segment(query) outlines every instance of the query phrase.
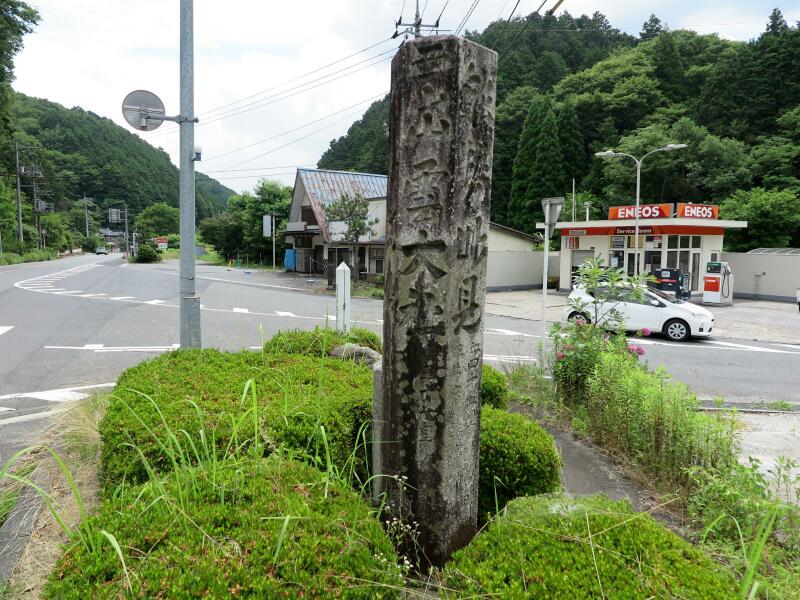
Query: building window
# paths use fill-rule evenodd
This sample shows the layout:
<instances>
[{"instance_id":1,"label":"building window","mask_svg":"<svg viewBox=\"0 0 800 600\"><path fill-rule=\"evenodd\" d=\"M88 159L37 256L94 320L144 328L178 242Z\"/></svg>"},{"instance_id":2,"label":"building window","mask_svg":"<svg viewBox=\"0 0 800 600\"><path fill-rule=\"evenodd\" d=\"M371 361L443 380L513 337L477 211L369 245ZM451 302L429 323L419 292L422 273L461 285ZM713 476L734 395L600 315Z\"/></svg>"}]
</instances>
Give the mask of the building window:
<instances>
[{"instance_id":1,"label":"building window","mask_svg":"<svg viewBox=\"0 0 800 600\"><path fill-rule=\"evenodd\" d=\"M680 236L680 248L684 249L690 247L690 236Z\"/></svg>"},{"instance_id":2,"label":"building window","mask_svg":"<svg viewBox=\"0 0 800 600\"><path fill-rule=\"evenodd\" d=\"M692 246L690 247L697 249L701 248L701 236L692 236Z\"/></svg>"},{"instance_id":3,"label":"building window","mask_svg":"<svg viewBox=\"0 0 800 600\"><path fill-rule=\"evenodd\" d=\"M678 236L673 235L669 235L668 238L667 243L667 247L670 249L674 249L678 248ZM673 266L674 267L667 267L670 268L677 268Z\"/></svg>"}]
</instances>

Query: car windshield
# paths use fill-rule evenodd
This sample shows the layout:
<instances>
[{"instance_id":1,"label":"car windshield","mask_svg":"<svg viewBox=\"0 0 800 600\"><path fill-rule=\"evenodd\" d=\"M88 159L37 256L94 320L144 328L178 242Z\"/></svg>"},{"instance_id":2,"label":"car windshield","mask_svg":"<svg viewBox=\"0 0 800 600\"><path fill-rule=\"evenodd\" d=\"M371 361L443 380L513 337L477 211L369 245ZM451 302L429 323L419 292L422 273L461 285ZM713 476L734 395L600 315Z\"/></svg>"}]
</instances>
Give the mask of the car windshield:
<instances>
[{"instance_id":1,"label":"car windshield","mask_svg":"<svg viewBox=\"0 0 800 600\"><path fill-rule=\"evenodd\" d=\"M672 304L679 304L683 302L675 299L675 297L669 295L659 290L650 288L652 289L648 289L648 293L652 294L658 297L659 299Z\"/></svg>"}]
</instances>

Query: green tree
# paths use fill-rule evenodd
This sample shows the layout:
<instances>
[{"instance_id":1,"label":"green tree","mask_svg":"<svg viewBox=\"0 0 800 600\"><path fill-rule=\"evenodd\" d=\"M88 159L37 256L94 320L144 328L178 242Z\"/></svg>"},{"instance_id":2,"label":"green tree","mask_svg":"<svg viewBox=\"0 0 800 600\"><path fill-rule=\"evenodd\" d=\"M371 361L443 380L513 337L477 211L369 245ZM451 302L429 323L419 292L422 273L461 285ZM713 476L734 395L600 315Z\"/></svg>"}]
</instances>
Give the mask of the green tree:
<instances>
[{"instance_id":1,"label":"green tree","mask_svg":"<svg viewBox=\"0 0 800 600\"><path fill-rule=\"evenodd\" d=\"M785 247L789 246L800 247L800 197L797 193L787 190L781 191L756 188L748 191L739 190L722 202L720 209L720 217L726 219L748 221L747 230L730 230L725 237L726 250L743 252L760 247Z\"/></svg>"},{"instance_id":2,"label":"green tree","mask_svg":"<svg viewBox=\"0 0 800 600\"><path fill-rule=\"evenodd\" d=\"M243 246L244 232L244 221L240 213L234 212L225 212L207 218L200 222L199 227L200 238L206 243L211 244L223 259L233 260Z\"/></svg>"},{"instance_id":3,"label":"green tree","mask_svg":"<svg viewBox=\"0 0 800 600\"><path fill-rule=\"evenodd\" d=\"M39 22L40 16L36 10L20 0L1 0L0 5L0 135L3 140L3 150L7 157L11 146L10 106L13 96L11 85L14 79L14 57L22 49L24 36L33 31L34 26Z\"/></svg>"},{"instance_id":4,"label":"green tree","mask_svg":"<svg viewBox=\"0 0 800 600\"><path fill-rule=\"evenodd\" d=\"M359 280L359 251L361 238L374 235L373 226L378 223L378 219L369 219L369 200L359 192L352 194L344 193L326 208L326 213L330 227L334 221L341 221L344 227L339 234L341 240L350 247L354 282Z\"/></svg>"},{"instance_id":5,"label":"green tree","mask_svg":"<svg viewBox=\"0 0 800 600\"><path fill-rule=\"evenodd\" d=\"M71 236L62 214L54 213L48 213L40 215L40 222L43 233L43 241L46 247L61 252L72 249L73 245Z\"/></svg>"},{"instance_id":6,"label":"green tree","mask_svg":"<svg viewBox=\"0 0 800 600\"><path fill-rule=\"evenodd\" d=\"M639 35L640 41L646 41L657 38L662 32L666 30L661 21L655 14L651 14L647 21L644 22L642 30Z\"/></svg>"},{"instance_id":7,"label":"green tree","mask_svg":"<svg viewBox=\"0 0 800 600\"><path fill-rule=\"evenodd\" d=\"M140 213L136 218L134 223L134 227L142 236L147 237L162 236L173 233L178 233L180 228L180 210L165 203L156 203L149 206Z\"/></svg>"},{"instance_id":8,"label":"green tree","mask_svg":"<svg viewBox=\"0 0 800 600\"><path fill-rule=\"evenodd\" d=\"M569 185L571 180L575 179L579 184L585 172L586 166L586 155L582 132L578 120L577 113L572 103L566 102L559 105L557 115L557 126L564 167L564 181Z\"/></svg>"},{"instance_id":9,"label":"green tree","mask_svg":"<svg viewBox=\"0 0 800 600\"><path fill-rule=\"evenodd\" d=\"M532 103L523 127L513 168L512 190L509 205L509 218L512 226L529 233L534 233L536 221L543 216L540 199L563 194L564 178L562 159L557 126L552 101L548 96L535 99Z\"/></svg>"},{"instance_id":10,"label":"green tree","mask_svg":"<svg viewBox=\"0 0 800 600\"><path fill-rule=\"evenodd\" d=\"M513 90L497 108L495 122L495 134L492 176L492 192L491 217L493 221L502 224L509 225L508 206L511 193L513 169L519 143L520 133L533 100L537 95L536 88L528 86L524 86Z\"/></svg>"},{"instance_id":11,"label":"green tree","mask_svg":"<svg viewBox=\"0 0 800 600\"><path fill-rule=\"evenodd\" d=\"M789 189L800 194L800 105L787 112L777 119L780 130L777 135L762 137L760 143L752 147L751 156L755 164L754 171L756 181L764 187L772 189Z\"/></svg>"}]
</instances>

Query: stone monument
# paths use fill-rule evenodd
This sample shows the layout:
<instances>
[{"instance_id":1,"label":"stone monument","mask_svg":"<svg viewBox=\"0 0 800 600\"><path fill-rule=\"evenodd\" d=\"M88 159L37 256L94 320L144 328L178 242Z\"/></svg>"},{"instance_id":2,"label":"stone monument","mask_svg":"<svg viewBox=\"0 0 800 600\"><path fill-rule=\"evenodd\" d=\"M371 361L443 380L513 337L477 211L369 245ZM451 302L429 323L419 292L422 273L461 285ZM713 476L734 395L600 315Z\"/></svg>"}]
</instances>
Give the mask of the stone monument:
<instances>
[{"instance_id":1,"label":"stone monument","mask_svg":"<svg viewBox=\"0 0 800 600\"><path fill-rule=\"evenodd\" d=\"M487 260L497 53L457 36L431 36L408 41L399 50L392 63L389 190L387 204L387 262L384 315L383 396L376 407L375 442L380 445L376 465L382 475L382 488L387 494L387 515L417 525L416 548L405 548L408 557L416 557L419 567L443 564L455 550L469 542L476 532L483 320Z\"/></svg>"}]
</instances>

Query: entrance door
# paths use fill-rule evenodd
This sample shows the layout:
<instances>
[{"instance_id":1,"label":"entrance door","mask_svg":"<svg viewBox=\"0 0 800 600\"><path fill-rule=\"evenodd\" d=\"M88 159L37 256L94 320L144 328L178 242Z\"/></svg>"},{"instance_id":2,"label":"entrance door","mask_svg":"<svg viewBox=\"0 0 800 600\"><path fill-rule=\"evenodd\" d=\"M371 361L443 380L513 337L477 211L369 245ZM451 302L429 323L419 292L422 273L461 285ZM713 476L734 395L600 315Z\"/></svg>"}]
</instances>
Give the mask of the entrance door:
<instances>
[{"instance_id":1,"label":"entrance door","mask_svg":"<svg viewBox=\"0 0 800 600\"><path fill-rule=\"evenodd\" d=\"M635 266L636 256L635 252L628 252L627 255L627 266L626 264L627 274L632 277L635 273ZM640 267L641 270L641 264Z\"/></svg>"},{"instance_id":2,"label":"entrance door","mask_svg":"<svg viewBox=\"0 0 800 600\"><path fill-rule=\"evenodd\" d=\"M571 255L571 275L574 276L577 271L578 267L585 261L594 257L594 252L591 250L572 250Z\"/></svg>"}]
</instances>

